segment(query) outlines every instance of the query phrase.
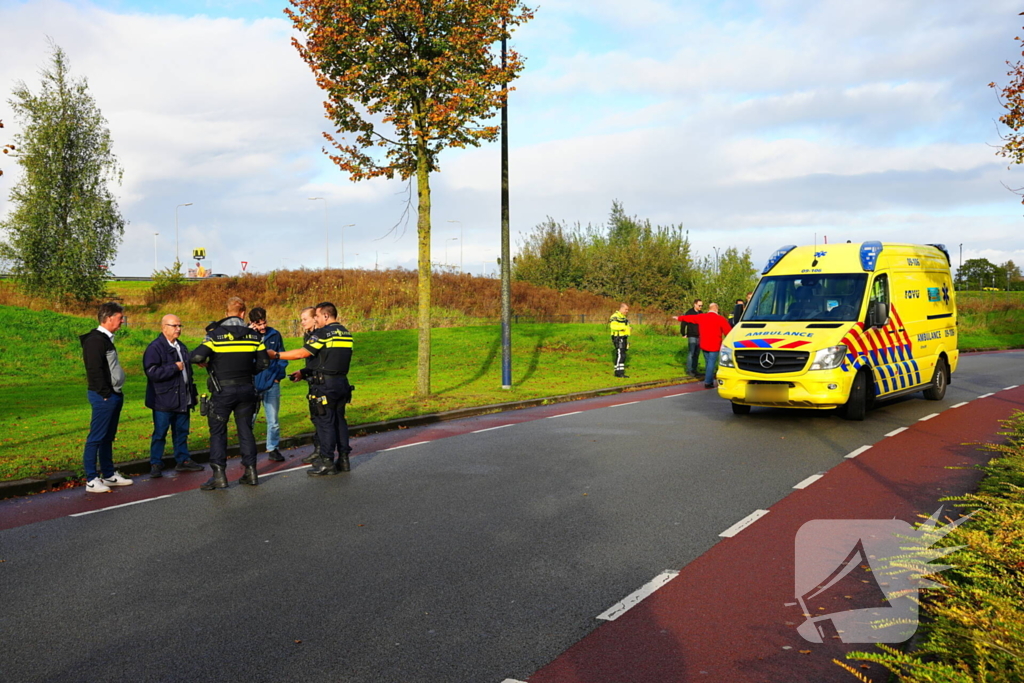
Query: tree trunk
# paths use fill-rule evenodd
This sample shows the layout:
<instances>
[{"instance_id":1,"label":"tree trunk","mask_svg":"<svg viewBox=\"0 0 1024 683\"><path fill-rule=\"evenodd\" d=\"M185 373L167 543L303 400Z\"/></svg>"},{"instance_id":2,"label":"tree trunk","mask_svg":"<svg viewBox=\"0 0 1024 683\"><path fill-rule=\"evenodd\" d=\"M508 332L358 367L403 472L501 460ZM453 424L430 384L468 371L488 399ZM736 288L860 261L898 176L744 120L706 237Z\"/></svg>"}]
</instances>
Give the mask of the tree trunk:
<instances>
[{"instance_id":1,"label":"tree trunk","mask_svg":"<svg viewBox=\"0 0 1024 683\"><path fill-rule=\"evenodd\" d=\"M417 226L418 240L418 323L419 329L417 363L417 386L416 393L421 396L428 396L430 392L431 332L431 268L430 235L431 226L430 213L430 194L429 177L430 167L427 146L423 138L416 138L418 218Z\"/></svg>"}]
</instances>

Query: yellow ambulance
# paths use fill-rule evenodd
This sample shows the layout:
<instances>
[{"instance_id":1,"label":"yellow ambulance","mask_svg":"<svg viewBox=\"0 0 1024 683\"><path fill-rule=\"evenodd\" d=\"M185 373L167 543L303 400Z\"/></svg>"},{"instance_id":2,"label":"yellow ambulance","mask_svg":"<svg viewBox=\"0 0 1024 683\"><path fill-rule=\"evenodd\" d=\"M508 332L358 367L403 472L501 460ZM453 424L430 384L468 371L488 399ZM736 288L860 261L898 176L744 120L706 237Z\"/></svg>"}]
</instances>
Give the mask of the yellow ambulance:
<instances>
[{"instance_id":1,"label":"yellow ambulance","mask_svg":"<svg viewBox=\"0 0 1024 683\"><path fill-rule=\"evenodd\" d=\"M942 246L869 242L781 248L769 259L746 310L723 343L716 380L719 396L730 401L735 414L748 414L753 406L828 409L838 408L845 418L862 421L872 402L922 391L926 399L941 400L958 362L956 305L948 251Z\"/></svg>"}]
</instances>

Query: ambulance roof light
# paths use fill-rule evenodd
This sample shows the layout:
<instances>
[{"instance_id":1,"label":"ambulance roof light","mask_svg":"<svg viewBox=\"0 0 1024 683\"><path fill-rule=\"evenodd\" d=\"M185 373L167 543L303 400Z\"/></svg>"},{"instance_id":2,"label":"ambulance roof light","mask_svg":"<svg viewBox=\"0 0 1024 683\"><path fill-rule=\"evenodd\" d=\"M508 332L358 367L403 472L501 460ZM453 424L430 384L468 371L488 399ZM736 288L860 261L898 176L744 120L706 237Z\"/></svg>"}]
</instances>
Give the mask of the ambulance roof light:
<instances>
[{"instance_id":1,"label":"ambulance roof light","mask_svg":"<svg viewBox=\"0 0 1024 683\"><path fill-rule=\"evenodd\" d=\"M875 270L878 255L882 252L883 246L880 241L869 241L862 244L860 250L860 259L863 270L871 272Z\"/></svg>"},{"instance_id":2,"label":"ambulance roof light","mask_svg":"<svg viewBox=\"0 0 1024 683\"><path fill-rule=\"evenodd\" d=\"M796 247L796 245L788 245L779 249L771 256L761 274L765 275L781 261L783 257Z\"/></svg>"},{"instance_id":3,"label":"ambulance roof light","mask_svg":"<svg viewBox=\"0 0 1024 683\"><path fill-rule=\"evenodd\" d=\"M945 255L947 260L947 264L951 266L951 261L949 253L944 244L930 244L926 246L934 247L940 250Z\"/></svg>"}]
</instances>

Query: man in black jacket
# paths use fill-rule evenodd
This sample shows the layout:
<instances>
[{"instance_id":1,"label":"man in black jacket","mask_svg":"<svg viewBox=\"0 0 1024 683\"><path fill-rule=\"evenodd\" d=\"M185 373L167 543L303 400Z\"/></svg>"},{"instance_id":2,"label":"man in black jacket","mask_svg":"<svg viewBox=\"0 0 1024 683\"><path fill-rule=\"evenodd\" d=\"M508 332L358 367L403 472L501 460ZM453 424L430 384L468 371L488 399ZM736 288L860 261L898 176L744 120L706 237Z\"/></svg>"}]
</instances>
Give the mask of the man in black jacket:
<instances>
[{"instance_id":1,"label":"man in black jacket","mask_svg":"<svg viewBox=\"0 0 1024 683\"><path fill-rule=\"evenodd\" d=\"M689 375L696 377L700 377L698 370L699 359L701 354L699 334L699 328L697 324L692 323L682 322L680 332L687 337L688 345L688 353L686 366L686 370ZM691 308L683 315L695 315L702 312L703 304L702 299L695 299Z\"/></svg>"},{"instance_id":2,"label":"man in black jacket","mask_svg":"<svg viewBox=\"0 0 1024 683\"><path fill-rule=\"evenodd\" d=\"M150 458L152 478L162 477L164 447L168 428L172 431L174 456L176 461L175 470L179 472L200 471L204 468L189 458L188 439L190 428L190 411L196 403L196 390L189 361L189 350L179 339L182 327L179 317L166 314L161 321L161 333L146 349L143 360L143 366L147 379L145 405L153 411L154 430L151 439Z\"/></svg>"},{"instance_id":3,"label":"man in black jacket","mask_svg":"<svg viewBox=\"0 0 1024 683\"><path fill-rule=\"evenodd\" d=\"M106 302L99 307L98 314L99 327L80 337L88 384L88 397L92 410L89 436L85 443L83 458L87 493L109 493L112 486L125 486L134 483L113 468L112 445L116 435L123 402L122 390L125 378L113 341L114 334L121 326L124 318L122 306L115 302ZM99 460L99 473L96 469Z\"/></svg>"},{"instance_id":4,"label":"man in black jacket","mask_svg":"<svg viewBox=\"0 0 1024 683\"><path fill-rule=\"evenodd\" d=\"M245 471L239 482L253 486L258 485L256 466L256 444L252 429L252 422L257 399L253 381L254 375L269 366L269 359L259 333L249 328L243 319L246 309L244 300L233 296L227 303L227 317L208 326L206 340L192 353L191 362L207 367L209 375L207 384L211 393L208 417L210 432L210 458L212 477L199 488L203 490L226 489L227 428L230 417L234 413L242 461Z\"/></svg>"}]
</instances>

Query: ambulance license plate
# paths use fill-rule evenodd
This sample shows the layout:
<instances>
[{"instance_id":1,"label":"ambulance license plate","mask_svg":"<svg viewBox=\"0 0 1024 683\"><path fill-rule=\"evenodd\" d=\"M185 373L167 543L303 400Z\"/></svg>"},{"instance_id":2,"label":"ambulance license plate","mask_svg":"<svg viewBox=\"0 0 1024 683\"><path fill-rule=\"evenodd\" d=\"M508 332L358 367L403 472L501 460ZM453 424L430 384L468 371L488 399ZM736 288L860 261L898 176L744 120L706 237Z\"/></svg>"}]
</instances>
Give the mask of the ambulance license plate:
<instances>
[{"instance_id":1,"label":"ambulance license plate","mask_svg":"<svg viewBox=\"0 0 1024 683\"><path fill-rule=\"evenodd\" d=\"M785 383L778 384L748 384L746 388L745 400L748 402L761 403L779 403L788 402L788 396L789 386Z\"/></svg>"}]
</instances>

